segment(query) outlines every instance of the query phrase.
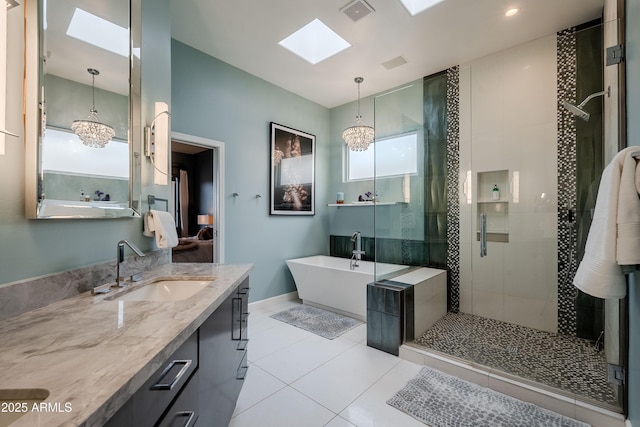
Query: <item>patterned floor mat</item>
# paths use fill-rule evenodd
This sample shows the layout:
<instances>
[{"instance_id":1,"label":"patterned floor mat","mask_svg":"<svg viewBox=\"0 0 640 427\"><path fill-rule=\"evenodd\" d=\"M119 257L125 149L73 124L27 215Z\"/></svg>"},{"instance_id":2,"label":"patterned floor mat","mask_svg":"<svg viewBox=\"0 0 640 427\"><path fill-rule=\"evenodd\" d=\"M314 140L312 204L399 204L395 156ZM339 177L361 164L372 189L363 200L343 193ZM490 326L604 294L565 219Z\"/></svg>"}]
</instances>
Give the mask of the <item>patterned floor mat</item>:
<instances>
[{"instance_id":1,"label":"patterned floor mat","mask_svg":"<svg viewBox=\"0 0 640 427\"><path fill-rule=\"evenodd\" d=\"M432 427L549 427L553 426L572 427L585 427L589 425L514 398L460 379L430 368L425 367L386 403L412 416L416 419Z\"/></svg>"},{"instance_id":2,"label":"patterned floor mat","mask_svg":"<svg viewBox=\"0 0 640 427\"><path fill-rule=\"evenodd\" d=\"M358 320L338 314L314 307L306 305L302 305L271 315L270 317L308 331L328 339L333 339L341 335L351 329L363 323Z\"/></svg>"}]
</instances>

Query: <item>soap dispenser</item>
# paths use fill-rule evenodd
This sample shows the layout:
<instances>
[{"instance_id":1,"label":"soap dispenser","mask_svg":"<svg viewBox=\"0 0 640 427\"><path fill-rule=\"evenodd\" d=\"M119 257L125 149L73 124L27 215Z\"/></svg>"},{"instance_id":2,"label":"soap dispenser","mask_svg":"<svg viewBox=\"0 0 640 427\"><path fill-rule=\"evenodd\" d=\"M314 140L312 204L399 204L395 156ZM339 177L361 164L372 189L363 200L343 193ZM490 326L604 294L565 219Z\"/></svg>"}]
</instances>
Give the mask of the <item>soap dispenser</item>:
<instances>
[{"instance_id":1,"label":"soap dispenser","mask_svg":"<svg viewBox=\"0 0 640 427\"><path fill-rule=\"evenodd\" d=\"M500 192L498 187L495 183L492 190L492 200L495 201L499 200L500 198Z\"/></svg>"}]
</instances>

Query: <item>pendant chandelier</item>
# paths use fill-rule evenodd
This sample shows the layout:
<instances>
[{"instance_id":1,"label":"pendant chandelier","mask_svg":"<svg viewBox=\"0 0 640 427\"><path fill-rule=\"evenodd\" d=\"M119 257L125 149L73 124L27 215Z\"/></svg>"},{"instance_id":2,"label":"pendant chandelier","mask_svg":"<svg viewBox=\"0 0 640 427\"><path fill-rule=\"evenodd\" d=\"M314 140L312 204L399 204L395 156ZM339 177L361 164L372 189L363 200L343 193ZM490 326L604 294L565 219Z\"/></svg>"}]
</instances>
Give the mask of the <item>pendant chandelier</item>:
<instances>
[{"instance_id":1,"label":"pendant chandelier","mask_svg":"<svg viewBox=\"0 0 640 427\"><path fill-rule=\"evenodd\" d=\"M361 77L357 77L353 80L358 84L358 93L357 108L356 125L345 129L342 136L349 149L353 151L365 151L373 140L375 135L374 128L366 125L362 124L362 118L360 114L360 84L365 80Z\"/></svg>"},{"instance_id":2,"label":"pendant chandelier","mask_svg":"<svg viewBox=\"0 0 640 427\"><path fill-rule=\"evenodd\" d=\"M98 117L98 113L95 107L95 76L99 75L99 71L92 68L86 69L92 77L92 107L89 114L86 119L73 121L71 128L76 135L80 138L84 145L97 148L104 148L107 143L114 137L115 133L114 128L101 122Z\"/></svg>"}]
</instances>

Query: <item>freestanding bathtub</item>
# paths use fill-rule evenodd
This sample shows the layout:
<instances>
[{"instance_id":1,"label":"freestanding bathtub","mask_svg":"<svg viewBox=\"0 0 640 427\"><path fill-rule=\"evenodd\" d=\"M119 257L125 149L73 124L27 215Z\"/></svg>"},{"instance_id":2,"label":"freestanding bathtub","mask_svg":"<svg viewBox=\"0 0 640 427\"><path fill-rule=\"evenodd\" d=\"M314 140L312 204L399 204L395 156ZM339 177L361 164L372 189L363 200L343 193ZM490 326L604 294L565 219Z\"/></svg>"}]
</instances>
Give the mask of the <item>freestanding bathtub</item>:
<instances>
[{"instance_id":1,"label":"freestanding bathtub","mask_svg":"<svg viewBox=\"0 0 640 427\"><path fill-rule=\"evenodd\" d=\"M399 274L409 268L408 266L370 262L371 261L358 261L358 267L350 271L350 259L318 255L294 259L286 260L287 265L291 272L297 288L299 297L306 304L314 305L366 321L366 302L367 284L374 281L374 266L377 266L377 278Z\"/></svg>"}]
</instances>

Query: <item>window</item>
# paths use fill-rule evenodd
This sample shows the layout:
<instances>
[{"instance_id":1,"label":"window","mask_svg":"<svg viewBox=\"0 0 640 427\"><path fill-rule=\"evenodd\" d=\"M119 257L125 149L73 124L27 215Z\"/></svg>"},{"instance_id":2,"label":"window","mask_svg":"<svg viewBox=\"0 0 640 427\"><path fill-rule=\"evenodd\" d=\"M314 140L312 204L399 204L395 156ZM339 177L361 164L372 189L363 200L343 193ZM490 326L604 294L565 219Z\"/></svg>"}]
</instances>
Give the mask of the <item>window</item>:
<instances>
[{"instance_id":1,"label":"window","mask_svg":"<svg viewBox=\"0 0 640 427\"><path fill-rule=\"evenodd\" d=\"M42 171L68 173L76 175L99 176L123 179L129 179L129 145L126 141L118 140L112 140L103 148L94 148L83 145L79 138L71 131L48 127L42 145Z\"/></svg>"},{"instance_id":2,"label":"window","mask_svg":"<svg viewBox=\"0 0 640 427\"><path fill-rule=\"evenodd\" d=\"M417 132L409 133L377 140L367 150L359 152L351 151L347 149L347 181L353 181L374 179L374 164L376 178L385 177L401 176L407 174L414 174L418 172L417 156ZM371 148L375 145L375 150Z\"/></svg>"}]
</instances>

